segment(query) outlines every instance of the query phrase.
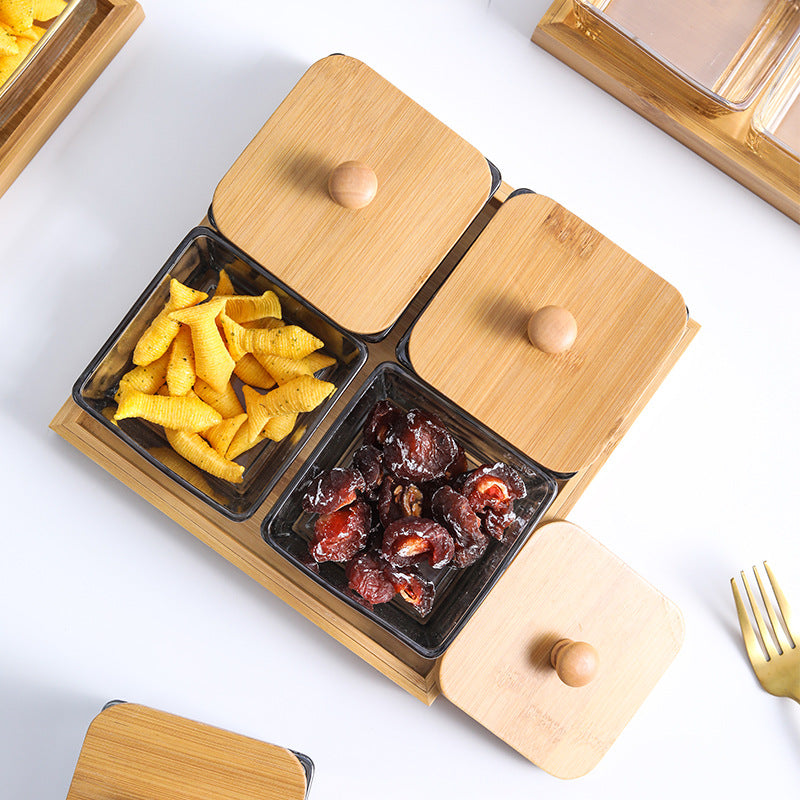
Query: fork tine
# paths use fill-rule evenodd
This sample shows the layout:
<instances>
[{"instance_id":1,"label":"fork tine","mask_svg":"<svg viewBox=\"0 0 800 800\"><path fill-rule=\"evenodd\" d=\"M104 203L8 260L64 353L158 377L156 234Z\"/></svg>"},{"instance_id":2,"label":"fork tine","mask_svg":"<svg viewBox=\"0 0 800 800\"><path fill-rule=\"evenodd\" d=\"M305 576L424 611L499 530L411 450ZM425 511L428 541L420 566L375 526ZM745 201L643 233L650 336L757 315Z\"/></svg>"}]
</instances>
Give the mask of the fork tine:
<instances>
[{"instance_id":1,"label":"fork tine","mask_svg":"<svg viewBox=\"0 0 800 800\"><path fill-rule=\"evenodd\" d=\"M762 642L767 654L767 659L771 660L779 655L771 638L767 633L764 621L743 570L741 575L744 586ZM755 574L755 566L753 570Z\"/></svg>"},{"instance_id":2,"label":"fork tine","mask_svg":"<svg viewBox=\"0 0 800 800\"><path fill-rule=\"evenodd\" d=\"M731 578L731 585L734 597L739 622L748 658L755 668L756 663L765 663L765 657L758 643L746 609L734 578Z\"/></svg>"},{"instance_id":3,"label":"fork tine","mask_svg":"<svg viewBox=\"0 0 800 800\"><path fill-rule=\"evenodd\" d=\"M768 563L765 560L764 566L777 601L779 609L785 623L786 630L793 646L800 646L800 641L797 640L797 636L791 627L791 609Z\"/></svg>"},{"instance_id":4,"label":"fork tine","mask_svg":"<svg viewBox=\"0 0 800 800\"><path fill-rule=\"evenodd\" d=\"M781 654L790 649L790 645L787 641L783 628L777 616L773 607L773 602L767 593L758 571L753 567L754 574L756 579L763 603L769 619L772 637L779 649Z\"/></svg>"}]
</instances>

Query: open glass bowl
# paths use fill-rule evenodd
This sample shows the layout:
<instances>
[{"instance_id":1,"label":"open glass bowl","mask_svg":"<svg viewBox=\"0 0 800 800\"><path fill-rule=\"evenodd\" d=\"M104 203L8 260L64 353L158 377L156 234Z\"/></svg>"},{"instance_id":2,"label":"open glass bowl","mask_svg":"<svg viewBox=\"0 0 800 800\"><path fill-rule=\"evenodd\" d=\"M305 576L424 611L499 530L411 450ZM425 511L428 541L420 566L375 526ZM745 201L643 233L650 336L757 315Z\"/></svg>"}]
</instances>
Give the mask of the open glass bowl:
<instances>
[{"instance_id":1,"label":"open glass bowl","mask_svg":"<svg viewBox=\"0 0 800 800\"><path fill-rule=\"evenodd\" d=\"M265 540L298 568L343 601L363 614L425 658L435 659L444 652L523 545L556 495L557 486L554 479L526 456L398 364L387 362L377 367L332 426L265 519L261 530ZM322 472L337 466L351 466L353 453L363 443L362 430L368 414L377 401L388 399L404 409L420 408L438 415L465 451L470 467L502 461L515 468L525 483L526 497L515 501L516 522L507 530L502 542L491 538L489 548L476 563L461 570L450 566L436 571L422 564L419 571L436 585L436 597L432 610L423 618L413 606L398 597L387 603L370 606L348 588L343 564L331 562L317 564L310 558L308 547L314 533L315 514L303 512L302 500L307 484Z\"/></svg>"},{"instance_id":2,"label":"open glass bowl","mask_svg":"<svg viewBox=\"0 0 800 800\"><path fill-rule=\"evenodd\" d=\"M367 351L363 344L315 309L213 230L200 227L190 232L156 276L79 378L72 389L75 402L157 468L230 519L240 521L252 515L299 452L308 437L323 419L338 395L349 383L367 359ZM162 308L168 297L170 280L174 278L194 289L210 292L215 288L223 267L231 279L235 290L242 294L258 295L269 289L279 296L285 321L301 326L325 343L324 352L336 358L336 363L316 375L337 386L337 392L313 411L299 415L294 431L280 442L265 441L236 459L245 469L242 483L234 484L202 472L173 451L168 445L161 428L139 419L124 419L117 424L111 419L116 406L114 398L120 379L132 366L132 357L136 342Z\"/></svg>"}]
</instances>

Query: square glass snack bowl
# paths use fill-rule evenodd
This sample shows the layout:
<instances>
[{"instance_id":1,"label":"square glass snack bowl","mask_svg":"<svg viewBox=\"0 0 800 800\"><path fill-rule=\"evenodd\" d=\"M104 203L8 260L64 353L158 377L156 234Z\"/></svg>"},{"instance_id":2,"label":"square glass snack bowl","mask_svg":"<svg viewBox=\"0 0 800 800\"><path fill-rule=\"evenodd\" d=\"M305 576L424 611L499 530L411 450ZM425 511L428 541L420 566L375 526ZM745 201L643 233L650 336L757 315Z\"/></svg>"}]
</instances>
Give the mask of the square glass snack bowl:
<instances>
[{"instance_id":1,"label":"square glass snack bowl","mask_svg":"<svg viewBox=\"0 0 800 800\"><path fill-rule=\"evenodd\" d=\"M364 345L310 305L213 230L201 227L190 232L159 272L73 386L73 398L77 404L149 462L180 485L230 519L240 521L251 517L327 413L340 392L346 387L366 361L367 351ZM302 326L325 343L323 351L336 358L336 363L316 375L336 385L337 391L315 410L299 415L295 430L281 442L264 442L235 459L246 467L242 484L233 484L201 471L171 450L160 427L138 419L121 420L117 426L111 419L116 405L114 397L120 379L132 366L132 355L137 341L168 299L170 279L175 278L189 287L212 293L223 267L229 275L236 291L242 294L260 294L269 289L279 296L285 321Z\"/></svg>"},{"instance_id":2,"label":"square glass snack bowl","mask_svg":"<svg viewBox=\"0 0 800 800\"><path fill-rule=\"evenodd\" d=\"M425 658L436 659L443 653L522 547L555 497L557 489L556 481L535 463L399 364L387 362L377 367L329 430L264 520L261 533L270 545L305 574ZM371 607L349 589L342 564L330 562L316 564L309 555L308 546L314 532L315 515L302 511L302 498L307 484L322 472L352 463L352 454L363 443L362 428L374 403L387 398L403 409L421 408L440 417L466 453L470 468L486 463L504 462L515 468L525 483L526 497L515 502L516 521L506 532L503 541L491 539L487 550L479 561L463 570L448 566L437 571L420 564L422 575L436 585L436 595L432 611L424 618L409 604L398 597L389 602Z\"/></svg>"}]
</instances>

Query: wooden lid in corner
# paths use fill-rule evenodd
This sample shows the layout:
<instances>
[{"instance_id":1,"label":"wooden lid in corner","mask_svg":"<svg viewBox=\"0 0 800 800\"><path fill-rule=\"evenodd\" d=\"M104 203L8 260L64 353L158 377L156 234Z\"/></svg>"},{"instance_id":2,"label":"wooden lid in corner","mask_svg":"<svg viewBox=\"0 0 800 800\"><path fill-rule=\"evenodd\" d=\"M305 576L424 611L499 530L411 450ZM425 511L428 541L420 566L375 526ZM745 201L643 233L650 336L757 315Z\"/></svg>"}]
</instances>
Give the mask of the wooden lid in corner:
<instances>
[{"instance_id":1,"label":"wooden lid in corner","mask_svg":"<svg viewBox=\"0 0 800 800\"><path fill-rule=\"evenodd\" d=\"M543 465L556 473L571 474L589 465L616 441L621 426L679 341L687 325L687 310L679 291L566 209L544 196L529 193L512 196L500 208L416 323L409 341L409 359L419 375L474 416ZM549 352L530 343L531 318L540 311L554 307L561 311L543 327L562 352ZM564 319L578 329L564 329Z\"/></svg>"},{"instance_id":2,"label":"wooden lid in corner","mask_svg":"<svg viewBox=\"0 0 800 800\"><path fill-rule=\"evenodd\" d=\"M488 200L492 181L488 161L473 147L363 63L341 54L320 60L309 69L222 179L213 197L212 214L220 232L340 325L360 334L378 334L393 323ZM337 191L336 169L345 165L353 166L344 177L344 192Z\"/></svg>"},{"instance_id":3,"label":"wooden lid in corner","mask_svg":"<svg viewBox=\"0 0 800 800\"><path fill-rule=\"evenodd\" d=\"M138 800L183 800L190 797L194 800L303 800L306 795L306 777L302 764L292 752L286 749L138 705L123 703L107 707L92 721L85 738L66 800Z\"/></svg>"},{"instance_id":4,"label":"wooden lid in corner","mask_svg":"<svg viewBox=\"0 0 800 800\"><path fill-rule=\"evenodd\" d=\"M561 778L577 778L592 769L611 746L678 652L683 639L683 619L676 606L598 542L572 523L560 521L545 525L535 533L441 659L439 681L444 696L543 770ZM585 686L568 686L560 679L549 658L554 645L564 639L586 642L596 651L599 662L596 673Z\"/></svg>"}]
</instances>

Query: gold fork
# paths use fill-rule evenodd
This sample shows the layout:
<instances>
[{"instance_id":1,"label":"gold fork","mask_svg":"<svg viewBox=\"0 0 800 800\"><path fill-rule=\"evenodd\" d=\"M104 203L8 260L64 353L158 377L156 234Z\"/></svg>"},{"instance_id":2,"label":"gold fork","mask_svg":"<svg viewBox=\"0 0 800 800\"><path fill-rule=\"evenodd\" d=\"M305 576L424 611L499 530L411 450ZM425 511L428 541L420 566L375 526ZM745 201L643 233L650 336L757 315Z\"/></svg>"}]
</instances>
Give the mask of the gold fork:
<instances>
[{"instance_id":1,"label":"gold fork","mask_svg":"<svg viewBox=\"0 0 800 800\"><path fill-rule=\"evenodd\" d=\"M740 573L761 641L757 638L734 578L730 579L746 651L757 678L764 689L771 694L791 698L800 703L800 636L791 630L791 613L788 603L766 560L764 564L784 625L782 626L755 566L753 570L770 625L765 623L746 578L744 571Z\"/></svg>"}]
</instances>

